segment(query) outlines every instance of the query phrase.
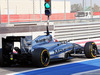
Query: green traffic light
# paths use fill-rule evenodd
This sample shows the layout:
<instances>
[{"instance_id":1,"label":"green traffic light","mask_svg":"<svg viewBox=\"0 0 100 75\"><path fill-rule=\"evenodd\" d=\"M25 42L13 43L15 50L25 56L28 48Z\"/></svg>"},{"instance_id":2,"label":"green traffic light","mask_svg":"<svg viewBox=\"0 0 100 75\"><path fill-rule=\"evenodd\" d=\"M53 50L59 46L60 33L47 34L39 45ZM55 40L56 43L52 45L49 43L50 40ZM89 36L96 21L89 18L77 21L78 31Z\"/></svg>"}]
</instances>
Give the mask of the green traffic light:
<instances>
[{"instance_id":1,"label":"green traffic light","mask_svg":"<svg viewBox=\"0 0 100 75\"><path fill-rule=\"evenodd\" d=\"M48 8L50 8L50 5L47 3L45 3L45 7Z\"/></svg>"}]
</instances>

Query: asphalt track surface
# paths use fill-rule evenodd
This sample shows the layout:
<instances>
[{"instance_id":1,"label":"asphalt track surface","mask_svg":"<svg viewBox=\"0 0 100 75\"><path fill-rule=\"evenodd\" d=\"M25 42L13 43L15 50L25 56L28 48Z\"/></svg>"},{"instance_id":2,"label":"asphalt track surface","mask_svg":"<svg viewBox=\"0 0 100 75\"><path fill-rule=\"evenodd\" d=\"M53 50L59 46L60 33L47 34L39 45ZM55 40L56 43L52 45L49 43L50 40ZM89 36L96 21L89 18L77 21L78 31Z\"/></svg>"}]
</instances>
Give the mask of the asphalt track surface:
<instances>
[{"instance_id":1,"label":"asphalt track surface","mask_svg":"<svg viewBox=\"0 0 100 75\"><path fill-rule=\"evenodd\" d=\"M27 65L21 66L23 65L16 65L18 66L15 65L11 67L0 67L0 75L5 75L11 73L23 71L27 70L36 69L38 68L31 66L33 65ZM80 56L82 55L77 55L75 56L71 59L65 61L61 61L51 62L48 67L51 66L61 64L74 62L72 61L78 61L85 60L86 59L84 55Z\"/></svg>"},{"instance_id":2,"label":"asphalt track surface","mask_svg":"<svg viewBox=\"0 0 100 75\"><path fill-rule=\"evenodd\" d=\"M17 73L11 74L9 75L85 75L85 74L89 75L93 74L91 75L95 75L99 74L100 75L100 61L100 57L98 58L90 59L82 60L84 61L73 62L68 64L68 63L57 65L45 68L38 69L34 70L26 71L27 72L22 72L15 74ZM95 72L95 71L99 71L99 72Z\"/></svg>"},{"instance_id":3,"label":"asphalt track surface","mask_svg":"<svg viewBox=\"0 0 100 75\"><path fill-rule=\"evenodd\" d=\"M0 75L4 75L18 72L29 70L37 69L39 68L34 67L31 65L22 65L24 66L20 65L14 65L10 67L0 67ZM73 58L70 59L65 61L61 61L51 62L48 67L52 66L59 65L67 63L67 64L78 61L82 61L87 59L83 53L83 55L79 54L81 55L73 55ZM99 55L97 58L100 57ZM100 48L99 47L99 49L100 49ZM100 73L100 72L99 71L99 73Z\"/></svg>"}]
</instances>

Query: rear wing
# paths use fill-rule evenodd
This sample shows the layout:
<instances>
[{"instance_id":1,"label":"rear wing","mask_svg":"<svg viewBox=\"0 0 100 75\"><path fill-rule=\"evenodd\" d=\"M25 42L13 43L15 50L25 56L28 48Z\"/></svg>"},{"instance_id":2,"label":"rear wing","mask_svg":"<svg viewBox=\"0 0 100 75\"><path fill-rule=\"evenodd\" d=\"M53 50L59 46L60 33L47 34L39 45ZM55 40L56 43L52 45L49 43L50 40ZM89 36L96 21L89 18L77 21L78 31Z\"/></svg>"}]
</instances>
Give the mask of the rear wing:
<instances>
[{"instance_id":1,"label":"rear wing","mask_svg":"<svg viewBox=\"0 0 100 75\"><path fill-rule=\"evenodd\" d=\"M15 42L19 42L20 43L20 47L21 53L23 53L27 52L26 49L26 45L28 41L32 41L32 36L7 36L6 38L2 38L2 49L4 52L11 51L12 51L12 49L14 46ZM17 45L16 44L16 46L17 46ZM9 50L8 51L8 49L9 49Z\"/></svg>"}]
</instances>

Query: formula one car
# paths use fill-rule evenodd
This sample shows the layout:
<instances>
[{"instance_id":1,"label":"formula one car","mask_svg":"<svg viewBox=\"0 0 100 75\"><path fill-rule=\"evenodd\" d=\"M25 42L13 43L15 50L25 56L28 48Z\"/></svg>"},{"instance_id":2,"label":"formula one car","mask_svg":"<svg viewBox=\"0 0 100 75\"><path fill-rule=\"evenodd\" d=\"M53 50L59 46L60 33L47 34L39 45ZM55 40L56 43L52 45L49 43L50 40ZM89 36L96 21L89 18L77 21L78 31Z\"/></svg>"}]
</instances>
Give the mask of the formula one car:
<instances>
[{"instance_id":1,"label":"formula one car","mask_svg":"<svg viewBox=\"0 0 100 75\"><path fill-rule=\"evenodd\" d=\"M9 66L14 63L22 64L26 63L26 64L30 63L36 66L41 67L45 67L49 65L50 61L62 59L63 60L64 58L64 60L69 58L70 56L71 58L71 54L86 54L84 55L88 58L92 58L96 57L97 54L99 54L96 44L93 42L87 42L84 47L81 46L77 44L68 42L63 43L61 42L57 42L57 40L54 40L50 34L49 29L48 31L48 27L47 25L47 30L46 35L40 36L39 35L36 39L32 40L32 36L9 36L5 38L2 38L2 49L0 49L0 66ZM20 42L20 47L14 47L14 42Z\"/></svg>"}]
</instances>

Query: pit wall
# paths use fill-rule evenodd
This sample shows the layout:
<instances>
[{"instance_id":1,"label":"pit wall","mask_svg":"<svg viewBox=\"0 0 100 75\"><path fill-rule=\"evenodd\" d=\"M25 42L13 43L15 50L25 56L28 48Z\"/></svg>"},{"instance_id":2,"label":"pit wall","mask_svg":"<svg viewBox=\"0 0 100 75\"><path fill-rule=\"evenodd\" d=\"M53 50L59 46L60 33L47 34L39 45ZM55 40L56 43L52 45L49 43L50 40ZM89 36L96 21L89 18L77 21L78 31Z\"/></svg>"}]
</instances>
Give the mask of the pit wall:
<instances>
[{"instance_id":1,"label":"pit wall","mask_svg":"<svg viewBox=\"0 0 100 75\"><path fill-rule=\"evenodd\" d=\"M33 21L33 15L34 14L12 14L14 15L9 15L10 17L9 18L10 22L29 22ZM64 20L65 19L64 16L65 14L63 13L54 13L50 16L50 20ZM76 19L75 16L76 13L66 13L66 21L67 20L71 19L70 20ZM7 15L3 15L2 13L1 18L1 23L7 23L8 21L8 16ZM35 14L34 17L35 15L35 20L34 21L40 21L40 14ZM42 14L42 21L46 21L47 20L47 16L44 15L46 14ZM100 12L94 12L93 15L95 16L100 15Z\"/></svg>"},{"instance_id":2,"label":"pit wall","mask_svg":"<svg viewBox=\"0 0 100 75\"><path fill-rule=\"evenodd\" d=\"M47 35L43 32L46 32L46 26L42 25L40 26L28 26L24 27L26 26L22 27L0 27L1 31L0 29L0 48L2 48L2 38L6 38L6 36L32 36L32 40L33 40L38 36L43 35ZM50 32L52 32L51 34L54 38L54 29L52 28L54 28L52 24L50 27L49 25Z\"/></svg>"},{"instance_id":3,"label":"pit wall","mask_svg":"<svg viewBox=\"0 0 100 75\"><path fill-rule=\"evenodd\" d=\"M83 46L84 46L85 43L89 41L93 41L98 45L100 45L100 22L94 22L96 23L90 22L92 23L80 23L74 24L76 23L70 24L65 24L53 25L49 25L49 29L52 33L51 34L53 37L59 41L70 41L70 42L79 44ZM0 49L2 46L2 38L5 38L7 36L32 36L32 39L34 39L38 36L41 35L45 35L44 31L45 33L46 31L46 25L27 25L29 26L23 25L25 26L18 26L4 27L0 27Z\"/></svg>"}]
</instances>

